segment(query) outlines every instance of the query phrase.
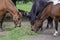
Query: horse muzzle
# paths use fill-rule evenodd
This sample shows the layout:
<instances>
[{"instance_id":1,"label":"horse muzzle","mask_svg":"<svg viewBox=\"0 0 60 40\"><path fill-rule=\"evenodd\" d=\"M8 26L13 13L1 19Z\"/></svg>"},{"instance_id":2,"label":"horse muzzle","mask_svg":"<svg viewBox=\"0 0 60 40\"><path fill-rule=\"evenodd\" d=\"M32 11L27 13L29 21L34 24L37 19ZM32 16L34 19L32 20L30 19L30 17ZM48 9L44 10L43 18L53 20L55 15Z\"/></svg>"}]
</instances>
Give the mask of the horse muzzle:
<instances>
[{"instance_id":1,"label":"horse muzzle","mask_svg":"<svg viewBox=\"0 0 60 40\"><path fill-rule=\"evenodd\" d=\"M14 27L21 27L21 24L18 24Z\"/></svg>"}]
</instances>

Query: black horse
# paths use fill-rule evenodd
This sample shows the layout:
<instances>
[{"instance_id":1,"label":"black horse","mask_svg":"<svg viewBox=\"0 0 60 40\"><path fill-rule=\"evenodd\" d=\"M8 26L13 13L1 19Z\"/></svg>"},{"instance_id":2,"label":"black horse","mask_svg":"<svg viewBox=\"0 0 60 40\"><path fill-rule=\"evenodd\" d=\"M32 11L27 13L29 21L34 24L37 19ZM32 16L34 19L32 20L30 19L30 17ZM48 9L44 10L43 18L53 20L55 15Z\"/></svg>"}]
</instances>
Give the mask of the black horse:
<instances>
[{"instance_id":1,"label":"black horse","mask_svg":"<svg viewBox=\"0 0 60 40\"><path fill-rule=\"evenodd\" d=\"M30 14L31 24L32 25L34 25L35 20L40 18L40 16L42 12L45 8L46 7L51 3L47 1L50 1L48 0L35 0L33 4L32 8L29 14ZM46 28L49 28L49 24L51 24L51 26L53 26L53 20L50 16L49 18L47 18L48 23ZM41 24L41 26L42 26L42 25ZM51 28L52 28L53 27L51 27ZM42 31L42 28L41 29Z\"/></svg>"}]
</instances>

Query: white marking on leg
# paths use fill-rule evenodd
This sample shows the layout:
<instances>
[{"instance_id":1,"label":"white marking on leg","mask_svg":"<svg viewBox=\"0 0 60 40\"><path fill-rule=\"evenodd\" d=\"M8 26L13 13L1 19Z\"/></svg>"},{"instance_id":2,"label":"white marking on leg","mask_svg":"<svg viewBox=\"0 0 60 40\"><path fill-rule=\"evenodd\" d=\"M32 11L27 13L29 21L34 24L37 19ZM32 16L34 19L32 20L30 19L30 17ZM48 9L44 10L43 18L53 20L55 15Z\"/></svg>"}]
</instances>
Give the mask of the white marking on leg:
<instances>
[{"instance_id":1,"label":"white marking on leg","mask_svg":"<svg viewBox=\"0 0 60 40\"><path fill-rule=\"evenodd\" d=\"M54 36L58 36L58 31L55 31Z\"/></svg>"}]
</instances>

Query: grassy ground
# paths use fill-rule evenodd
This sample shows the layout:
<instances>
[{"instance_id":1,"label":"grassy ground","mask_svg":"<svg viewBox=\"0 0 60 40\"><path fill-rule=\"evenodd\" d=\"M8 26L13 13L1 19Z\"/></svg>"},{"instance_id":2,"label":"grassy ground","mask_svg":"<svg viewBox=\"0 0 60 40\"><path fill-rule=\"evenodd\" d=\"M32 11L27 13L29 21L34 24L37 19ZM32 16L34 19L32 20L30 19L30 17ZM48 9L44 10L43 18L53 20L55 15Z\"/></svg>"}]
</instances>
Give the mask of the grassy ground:
<instances>
[{"instance_id":1,"label":"grassy ground","mask_svg":"<svg viewBox=\"0 0 60 40\"><path fill-rule=\"evenodd\" d=\"M17 27L17 28L14 28L14 23L13 22L5 22L3 24L4 27L3 28L4 28L5 32L6 33L5 36L0 38L0 40L29 40L29 38L30 36L37 36L37 33L34 32L32 31L32 32L30 28L27 28L31 26L28 26L30 24L25 22L22 22L23 25L22 25L22 27ZM28 24L28 25L27 25ZM27 27L28 26L28 27Z\"/></svg>"},{"instance_id":2,"label":"grassy ground","mask_svg":"<svg viewBox=\"0 0 60 40\"><path fill-rule=\"evenodd\" d=\"M32 4L18 4L16 5L18 9L24 10L29 12L31 10Z\"/></svg>"},{"instance_id":3,"label":"grassy ground","mask_svg":"<svg viewBox=\"0 0 60 40\"><path fill-rule=\"evenodd\" d=\"M28 40L29 36L34 36L38 34L34 32L29 29L27 29L23 27L19 28L16 28L10 31L7 31L7 33L5 37L1 38L0 39L1 40Z\"/></svg>"}]
</instances>

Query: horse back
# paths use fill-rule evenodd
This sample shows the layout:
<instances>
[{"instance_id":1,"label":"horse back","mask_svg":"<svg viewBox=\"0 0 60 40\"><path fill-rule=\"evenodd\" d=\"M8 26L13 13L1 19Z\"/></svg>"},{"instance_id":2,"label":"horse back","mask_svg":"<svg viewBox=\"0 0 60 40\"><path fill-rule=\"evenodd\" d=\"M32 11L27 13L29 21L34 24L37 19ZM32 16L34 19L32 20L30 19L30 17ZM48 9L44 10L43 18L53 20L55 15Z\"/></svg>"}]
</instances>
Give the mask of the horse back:
<instances>
[{"instance_id":1,"label":"horse back","mask_svg":"<svg viewBox=\"0 0 60 40\"><path fill-rule=\"evenodd\" d=\"M59 18L60 14L60 3L59 3L55 5L54 4L52 9L52 13L54 16L58 16Z\"/></svg>"}]
</instances>

